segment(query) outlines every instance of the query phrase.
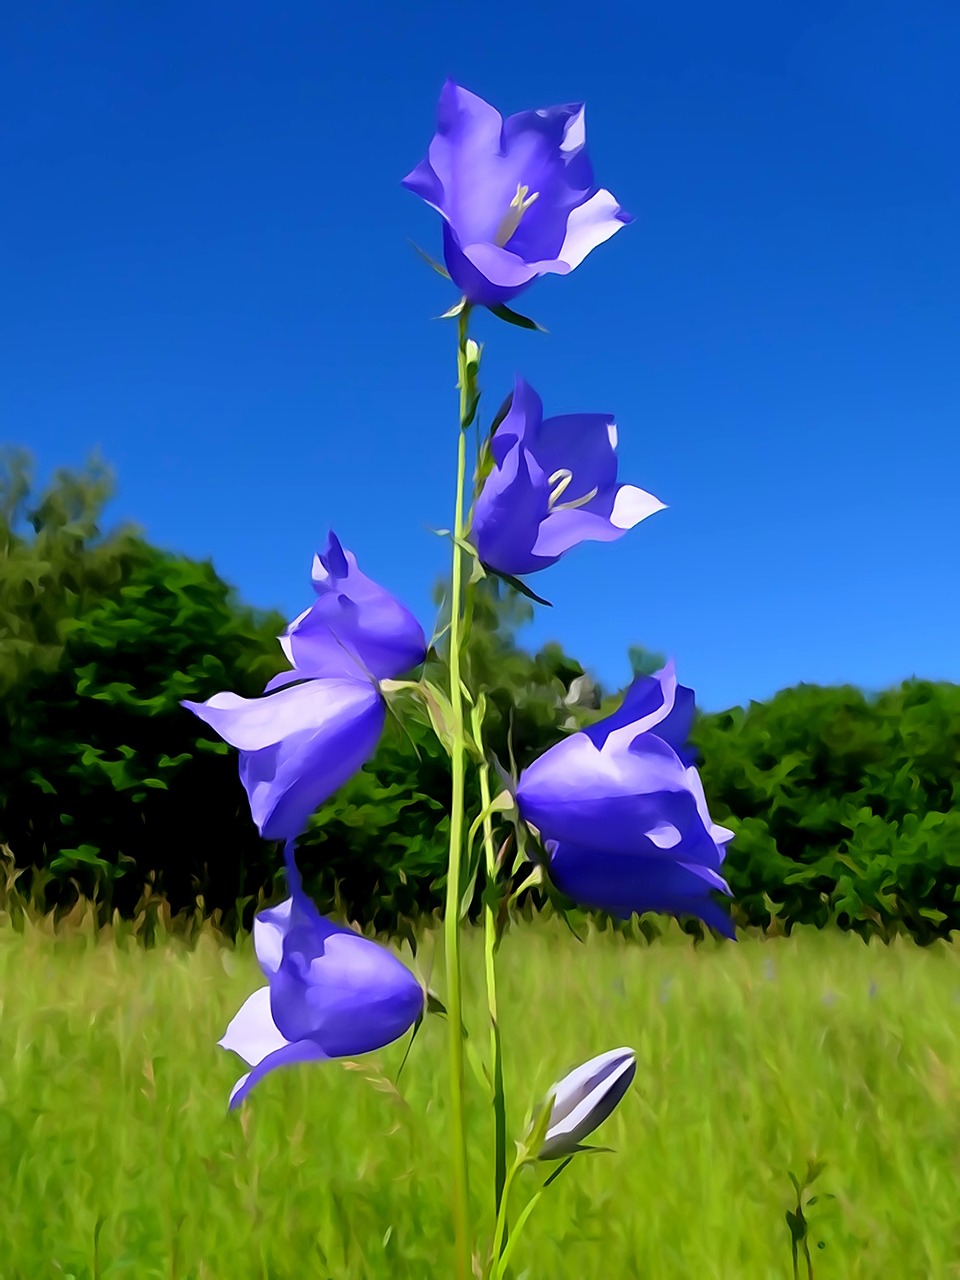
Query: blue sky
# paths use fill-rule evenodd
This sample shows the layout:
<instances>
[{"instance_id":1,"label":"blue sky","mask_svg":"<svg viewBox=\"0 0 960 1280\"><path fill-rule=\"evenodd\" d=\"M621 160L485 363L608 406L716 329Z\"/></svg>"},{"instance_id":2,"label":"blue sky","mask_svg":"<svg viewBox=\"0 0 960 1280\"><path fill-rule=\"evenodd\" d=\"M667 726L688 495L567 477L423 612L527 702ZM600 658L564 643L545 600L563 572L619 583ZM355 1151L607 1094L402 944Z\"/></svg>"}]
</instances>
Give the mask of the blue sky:
<instances>
[{"instance_id":1,"label":"blue sky","mask_svg":"<svg viewBox=\"0 0 960 1280\"><path fill-rule=\"evenodd\" d=\"M530 583L554 602L526 634L531 643L555 637L611 686L627 681L630 643L671 655L709 710L760 697L800 680L879 688L911 675L960 680L958 490L960 454L960 8L950 0L765 3L507 3L228 3L133 5L107 1L91 6L43 2L6 9L0 42L4 191L0 217L0 438L30 447L43 475L98 448L119 474L113 516L135 519L155 542L213 562L248 600L293 614L308 604L311 555L332 526L368 572L395 590L431 625L430 593L448 550L428 529L449 524L456 434L453 325L435 320L454 295L407 247L408 237L437 252L438 218L398 184L432 137L436 97L447 74L507 112L584 99L594 171L637 219L566 279L547 278L517 302L550 330L544 337L481 320L488 414L520 371L543 395L546 412L613 411L619 423L621 477L651 490L670 506L612 546L587 545Z\"/></svg>"}]
</instances>

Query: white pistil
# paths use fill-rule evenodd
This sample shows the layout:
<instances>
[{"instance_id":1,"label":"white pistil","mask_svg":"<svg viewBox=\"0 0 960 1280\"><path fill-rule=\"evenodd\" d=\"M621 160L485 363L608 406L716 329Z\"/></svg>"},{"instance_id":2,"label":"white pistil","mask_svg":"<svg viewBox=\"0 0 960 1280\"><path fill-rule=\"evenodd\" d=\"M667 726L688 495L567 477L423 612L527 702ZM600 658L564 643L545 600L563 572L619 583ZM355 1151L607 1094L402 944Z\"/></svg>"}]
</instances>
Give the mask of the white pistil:
<instances>
[{"instance_id":1,"label":"white pistil","mask_svg":"<svg viewBox=\"0 0 960 1280\"><path fill-rule=\"evenodd\" d=\"M504 247L512 237L516 231L526 210L539 198L539 191L528 195L529 188L518 184L517 192L510 204L502 220L494 238L494 243L499 247Z\"/></svg>"}]
</instances>

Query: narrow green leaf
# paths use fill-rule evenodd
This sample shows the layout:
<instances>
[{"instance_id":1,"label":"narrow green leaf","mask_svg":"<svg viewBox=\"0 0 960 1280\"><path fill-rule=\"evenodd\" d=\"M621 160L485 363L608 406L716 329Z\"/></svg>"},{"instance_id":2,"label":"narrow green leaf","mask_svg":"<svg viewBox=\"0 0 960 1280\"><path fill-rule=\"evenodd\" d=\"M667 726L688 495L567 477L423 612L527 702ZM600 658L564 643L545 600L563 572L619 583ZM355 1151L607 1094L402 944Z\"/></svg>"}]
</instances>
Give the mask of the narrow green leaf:
<instances>
[{"instance_id":1,"label":"narrow green leaf","mask_svg":"<svg viewBox=\"0 0 960 1280\"><path fill-rule=\"evenodd\" d=\"M495 1280L502 1280L506 1276L508 1264L521 1231L532 1213L543 1193L542 1187L531 1198L519 1216L497 1264L495 1275Z\"/></svg>"},{"instance_id":2,"label":"narrow green leaf","mask_svg":"<svg viewBox=\"0 0 960 1280\"><path fill-rule=\"evenodd\" d=\"M573 1160L573 1154L563 1160L555 1170L553 1170L543 1184L542 1191L548 1187L560 1176Z\"/></svg>"}]
</instances>

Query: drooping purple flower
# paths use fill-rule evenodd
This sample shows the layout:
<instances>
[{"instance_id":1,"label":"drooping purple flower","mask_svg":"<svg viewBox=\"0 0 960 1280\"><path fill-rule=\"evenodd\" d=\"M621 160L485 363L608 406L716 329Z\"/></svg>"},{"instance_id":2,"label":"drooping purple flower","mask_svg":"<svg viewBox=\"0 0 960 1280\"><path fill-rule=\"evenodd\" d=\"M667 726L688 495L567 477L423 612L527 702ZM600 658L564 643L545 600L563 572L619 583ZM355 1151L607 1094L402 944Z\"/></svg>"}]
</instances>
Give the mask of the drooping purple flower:
<instances>
[{"instance_id":1,"label":"drooping purple flower","mask_svg":"<svg viewBox=\"0 0 960 1280\"><path fill-rule=\"evenodd\" d=\"M504 120L492 105L449 80L443 86L437 109L437 130L425 158L402 182L442 215L444 260L453 280L471 302L491 307L508 301L545 273L568 274L595 248L631 220L608 190L597 187L585 148L584 109L582 103L521 112Z\"/></svg>"},{"instance_id":2,"label":"drooping purple flower","mask_svg":"<svg viewBox=\"0 0 960 1280\"><path fill-rule=\"evenodd\" d=\"M252 994L236 1014L219 1044L241 1056L252 1069L238 1080L230 1095L230 1109L236 1108L269 1070L295 1063L359 1055L384 1047L404 1034L422 1014L425 994L413 975L391 952L357 933L323 918L296 883L289 899L257 915L254 924L254 949L269 983Z\"/></svg>"},{"instance_id":3,"label":"drooping purple flower","mask_svg":"<svg viewBox=\"0 0 960 1280\"><path fill-rule=\"evenodd\" d=\"M270 679L263 698L247 699L225 691L202 703L186 701L182 703L240 751L240 775L250 802L253 818L263 838L290 840L302 833L311 814L373 756L384 726L386 708L377 680L392 678L423 662L426 640L414 616L394 597L359 571L356 560L331 531L325 551L315 557L312 576L318 600L295 619L279 641L293 669Z\"/></svg>"},{"instance_id":4,"label":"drooping purple flower","mask_svg":"<svg viewBox=\"0 0 960 1280\"><path fill-rule=\"evenodd\" d=\"M549 858L549 873L557 888L583 905L624 917L649 910L696 915L728 936L735 936L729 917L710 897L711 891L731 892L719 872L732 832L712 822L700 779L686 744L694 711L694 692L678 684L672 662L654 675L637 677L616 713L558 743L521 773L516 802L523 819L539 831Z\"/></svg>"},{"instance_id":5,"label":"drooping purple flower","mask_svg":"<svg viewBox=\"0 0 960 1280\"><path fill-rule=\"evenodd\" d=\"M213 728L224 740L240 750L240 776L249 799L253 819L264 839L292 839L302 833L311 814L373 756L385 724L385 703L374 681L340 677L307 680L250 700L229 692L218 693L204 703L186 701L182 704Z\"/></svg>"},{"instance_id":6,"label":"drooping purple flower","mask_svg":"<svg viewBox=\"0 0 960 1280\"><path fill-rule=\"evenodd\" d=\"M636 1063L634 1050L625 1047L599 1055L572 1071L551 1089L550 1094L554 1100L546 1136L538 1156L540 1160L558 1159L574 1154L581 1149L582 1141L611 1115L625 1094L635 1075Z\"/></svg>"},{"instance_id":7,"label":"drooping purple flower","mask_svg":"<svg viewBox=\"0 0 960 1280\"><path fill-rule=\"evenodd\" d=\"M666 504L636 486L617 483L616 427L612 416L603 414L572 414L543 419L542 399L523 379L517 378L509 410L490 441L494 465L475 504L471 535L481 561L491 569L514 576L531 573L554 564L567 550L584 541L612 541Z\"/></svg>"},{"instance_id":8,"label":"drooping purple flower","mask_svg":"<svg viewBox=\"0 0 960 1280\"><path fill-rule=\"evenodd\" d=\"M356 557L342 546L334 533L330 532L325 550L314 557L312 580L318 599L293 621L279 640L290 665L305 676L372 676L377 679L394 679L422 663L426 650L426 638L414 615L389 592L358 570Z\"/></svg>"}]
</instances>

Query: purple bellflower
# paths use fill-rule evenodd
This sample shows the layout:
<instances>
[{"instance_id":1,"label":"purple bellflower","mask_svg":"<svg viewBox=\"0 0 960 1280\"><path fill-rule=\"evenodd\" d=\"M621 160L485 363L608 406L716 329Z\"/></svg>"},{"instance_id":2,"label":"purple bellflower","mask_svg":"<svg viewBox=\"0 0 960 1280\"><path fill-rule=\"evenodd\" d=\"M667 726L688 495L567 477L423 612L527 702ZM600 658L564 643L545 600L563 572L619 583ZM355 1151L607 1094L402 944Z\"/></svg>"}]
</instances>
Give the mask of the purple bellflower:
<instances>
[{"instance_id":1,"label":"purple bellflower","mask_svg":"<svg viewBox=\"0 0 960 1280\"><path fill-rule=\"evenodd\" d=\"M427 644L418 623L391 595L358 571L355 558L331 535L325 553L315 559L313 577L319 600L289 626L279 641L294 668L270 680L264 697L250 699L225 691L202 703L185 700L183 704L240 751L240 776L250 802L252 816L263 838L290 840L302 833L311 814L373 756L383 730L387 708L377 680L391 678L422 662Z\"/></svg>"},{"instance_id":2,"label":"purple bellflower","mask_svg":"<svg viewBox=\"0 0 960 1280\"><path fill-rule=\"evenodd\" d=\"M554 564L568 550L585 540L611 541L666 505L645 491L629 484L617 484L616 427L612 416L604 414L571 414L544 419L541 397L518 376L509 410L489 442L494 463L475 505L471 535L481 562L495 571L513 576L530 573Z\"/></svg>"},{"instance_id":3,"label":"purple bellflower","mask_svg":"<svg viewBox=\"0 0 960 1280\"><path fill-rule=\"evenodd\" d=\"M582 1150L582 1141L611 1115L625 1094L635 1075L636 1063L634 1051L629 1048L620 1048L595 1057L568 1074L550 1090L554 1100L546 1135L538 1156L540 1160L559 1159Z\"/></svg>"},{"instance_id":4,"label":"purple bellflower","mask_svg":"<svg viewBox=\"0 0 960 1280\"><path fill-rule=\"evenodd\" d=\"M523 819L538 830L549 857L549 876L558 889L580 903L625 918L648 910L695 915L730 938L736 935L727 914L709 896L712 890L731 893L719 870L733 833L711 821L700 779L686 744L694 712L694 692L678 684L672 662L654 675L637 677L616 713L560 742L523 771L518 782L517 803Z\"/></svg>"},{"instance_id":5,"label":"purple bellflower","mask_svg":"<svg viewBox=\"0 0 960 1280\"><path fill-rule=\"evenodd\" d=\"M503 119L493 106L449 80L443 86L437 109L437 130L425 158L402 182L442 215L444 259L451 278L472 304L501 306L545 273L568 274L595 248L631 220L608 190L597 187L585 149L584 105L576 104L522 112Z\"/></svg>"},{"instance_id":6,"label":"purple bellflower","mask_svg":"<svg viewBox=\"0 0 960 1280\"><path fill-rule=\"evenodd\" d=\"M260 1079L274 1068L302 1062L355 1056L381 1048L403 1035L422 1015L425 994L411 972L386 949L359 934L323 918L301 890L298 877L293 877L292 897L256 915L254 923L254 950L269 983L252 994L233 1018L219 1044L236 1053L252 1068L233 1086L229 1106L236 1108Z\"/></svg>"}]
</instances>

